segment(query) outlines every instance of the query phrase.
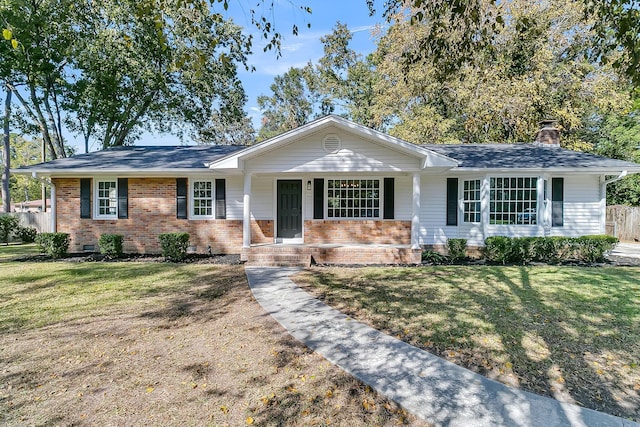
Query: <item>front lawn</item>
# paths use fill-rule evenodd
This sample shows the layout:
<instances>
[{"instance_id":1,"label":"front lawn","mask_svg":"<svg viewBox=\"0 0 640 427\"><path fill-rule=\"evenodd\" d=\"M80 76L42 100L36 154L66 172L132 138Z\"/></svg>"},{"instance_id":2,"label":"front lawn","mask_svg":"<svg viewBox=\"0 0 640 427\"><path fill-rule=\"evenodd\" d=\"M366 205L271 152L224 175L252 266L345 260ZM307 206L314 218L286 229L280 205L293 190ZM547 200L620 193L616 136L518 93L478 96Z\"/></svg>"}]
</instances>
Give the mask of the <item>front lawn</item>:
<instances>
[{"instance_id":1,"label":"front lawn","mask_svg":"<svg viewBox=\"0 0 640 427\"><path fill-rule=\"evenodd\" d=\"M178 264L155 262L43 262L15 261L22 255L36 255L33 246L0 247L0 425L161 425L166 426L201 425L373 425L424 424L296 341L251 299L243 267L238 265Z\"/></svg>"},{"instance_id":2,"label":"front lawn","mask_svg":"<svg viewBox=\"0 0 640 427\"><path fill-rule=\"evenodd\" d=\"M640 421L640 268L586 268L553 266L537 267L449 266L416 268L318 268L305 271L294 278L296 282L331 305L376 328L387 332L403 340L496 380L540 394Z\"/></svg>"}]
</instances>

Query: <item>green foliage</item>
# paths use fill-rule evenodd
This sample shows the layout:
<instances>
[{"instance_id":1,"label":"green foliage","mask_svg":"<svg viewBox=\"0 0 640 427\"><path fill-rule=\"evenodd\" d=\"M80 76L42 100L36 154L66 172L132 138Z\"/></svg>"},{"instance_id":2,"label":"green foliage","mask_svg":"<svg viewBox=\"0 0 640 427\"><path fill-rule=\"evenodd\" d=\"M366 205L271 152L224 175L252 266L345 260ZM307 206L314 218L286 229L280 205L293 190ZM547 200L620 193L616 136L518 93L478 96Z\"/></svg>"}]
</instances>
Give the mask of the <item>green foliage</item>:
<instances>
[{"instance_id":1,"label":"green foliage","mask_svg":"<svg viewBox=\"0 0 640 427\"><path fill-rule=\"evenodd\" d=\"M462 8L465 12L478 14L484 18L471 34L465 31L468 23L454 9L451 16L446 12L452 5L439 2L420 2L425 19L412 21L402 14L392 17L393 24L381 38L374 56L375 69L373 110L377 121L392 135L417 143L512 143L532 141L541 119L548 117L558 118L562 145L569 149L590 150L595 117L624 112L630 107L628 82L619 78L609 66L598 66L586 58L592 35L585 20L584 3L555 0L550 2L515 0L501 6L493 2L474 2ZM484 32L491 35L490 39L479 38L482 42L473 49L455 49ZM493 19L508 12L509 19L499 23ZM458 26L451 23L462 18Z\"/></svg>"},{"instance_id":2,"label":"green foliage","mask_svg":"<svg viewBox=\"0 0 640 427\"><path fill-rule=\"evenodd\" d=\"M158 236L161 246L162 254L167 260L177 262L184 260L186 257L187 250L189 243L189 234L185 232L178 232L176 233L163 233Z\"/></svg>"},{"instance_id":3,"label":"green foliage","mask_svg":"<svg viewBox=\"0 0 640 427\"><path fill-rule=\"evenodd\" d=\"M575 255L578 260L589 263L605 261L605 254L614 248L618 241L616 237L605 235L595 235L593 236L583 236L576 239Z\"/></svg>"},{"instance_id":4,"label":"green foliage","mask_svg":"<svg viewBox=\"0 0 640 427\"><path fill-rule=\"evenodd\" d=\"M0 217L0 242L8 244L10 236L14 234L19 226L19 220L16 216L9 214L2 214Z\"/></svg>"},{"instance_id":5,"label":"green foliage","mask_svg":"<svg viewBox=\"0 0 640 427\"><path fill-rule=\"evenodd\" d=\"M425 262L433 264L442 264L446 262L448 258L444 255L438 252L431 250L424 250L422 253L422 261Z\"/></svg>"},{"instance_id":6,"label":"green foliage","mask_svg":"<svg viewBox=\"0 0 640 427\"><path fill-rule=\"evenodd\" d=\"M457 262L466 259L466 250L467 240L459 238L447 239L448 258L451 263Z\"/></svg>"},{"instance_id":7,"label":"green foliage","mask_svg":"<svg viewBox=\"0 0 640 427\"><path fill-rule=\"evenodd\" d=\"M487 261L505 264L512 261L514 257L513 255L512 240L511 238L504 236L493 236L485 239L483 253Z\"/></svg>"},{"instance_id":8,"label":"green foliage","mask_svg":"<svg viewBox=\"0 0 640 427\"><path fill-rule=\"evenodd\" d=\"M546 237L534 237L512 238L504 236L493 236L485 239L484 255L487 261L504 264L513 263L527 264L531 262L542 262L553 264L572 260L582 262L591 263L604 261L606 253L614 248L618 240L614 237L603 235L585 236L575 238L558 236Z\"/></svg>"},{"instance_id":9,"label":"green foliage","mask_svg":"<svg viewBox=\"0 0 640 427\"><path fill-rule=\"evenodd\" d=\"M32 227L28 227L18 226L16 230L15 235L24 243L31 243L35 242L36 237L38 233L36 228Z\"/></svg>"},{"instance_id":10,"label":"green foliage","mask_svg":"<svg viewBox=\"0 0 640 427\"><path fill-rule=\"evenodd\" d=\"M515 23L522 29L546 25L542 20L536 21L534 16L526 20L520 19L514 11L513 2L504 3L496 0L478 1L455 0L451 1L391 0L384 3L382 15L389 22L403 20L413 25L428 24L429 30L424 37L407 46L406 50L400 59L405 67L429 56L442 67L441 73L445 75L454 73L464 66L474 62L474 54L488 50L501 40L501 33L506 26ZM589 31L589 40L583 52L566 51L562 54L567 56L579 54L587 55L601 64L612 63L615 69L620 70L638 86L640 82L640 46L637 36L640 32L640 13L636 0L624 0L612 2L597 2L584 0L580 2L567 1L539 2L525 2L533 9L537 9L539 4L546 5L546 9L556 9L569 15L570 9L578 7L583 9L578 22ZM527 47L516 42L513 49L522 49L522 55L530 54ZM375 0L366 0L371 14L375 14ZM455 36L445 29L455 29ZM409 10L409 15L405 16L400 12ZM518 62L519 54L513 57Z\"/></svg>"},{"instance_id":11,"label":"green foliage","mask_svg":"<svg viewBox=\"0 0 640 427\"><path fill-rule=\"evenodd\" d=\"M111 257L120 257L123 253L123 240L124 236L117 234L102 234L99 239L100 253L106 256Z\"/></svg>"},{"instance_id":12,"label":"green foliage","mask_svg":"<svg viewBox=\"0 0 640 427\"><path fill-rule=\"evenodd\" d=\"M67 254L70 241L69 233L55 232L57 233L41 233L37 235L36 242L41 253L44 253L55 259L63 256Z\"/></svg>"}]
</instances>

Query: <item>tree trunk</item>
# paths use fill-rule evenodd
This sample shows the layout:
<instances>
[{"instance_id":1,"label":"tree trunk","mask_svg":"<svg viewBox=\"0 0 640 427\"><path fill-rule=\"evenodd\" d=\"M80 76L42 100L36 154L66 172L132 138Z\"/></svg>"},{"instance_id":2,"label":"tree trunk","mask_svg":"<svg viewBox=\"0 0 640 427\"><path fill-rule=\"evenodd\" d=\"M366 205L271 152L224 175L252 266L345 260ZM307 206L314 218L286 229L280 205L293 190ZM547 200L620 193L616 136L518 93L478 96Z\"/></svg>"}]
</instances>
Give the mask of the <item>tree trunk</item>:
<instances>
[{"instance_id":1,"label":"tree trunk","mask_svg":"<svg viewBox=\"0 0 640 427\"><path fill-rule=\"evenodd\" d=\"M10 160L11 156L10 149L10 121L11 105L12 91L7 87L5 87L6 91L5 105L4 132L3 150L4 156L4 168L2 176L2 195L4 210L5 214L9 212L11 206L9 182L10 176Z\"/></svg>"}]
</instances>

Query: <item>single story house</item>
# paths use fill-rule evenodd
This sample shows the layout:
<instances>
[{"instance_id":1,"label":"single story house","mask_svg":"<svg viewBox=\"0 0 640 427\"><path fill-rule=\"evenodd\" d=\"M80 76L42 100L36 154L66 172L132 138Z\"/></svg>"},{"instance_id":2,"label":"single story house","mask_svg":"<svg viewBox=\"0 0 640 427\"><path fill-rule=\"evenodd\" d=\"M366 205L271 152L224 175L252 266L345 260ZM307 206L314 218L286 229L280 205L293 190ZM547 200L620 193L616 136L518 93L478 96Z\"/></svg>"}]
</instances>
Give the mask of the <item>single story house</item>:
<instances>
[{"instance_id":1,"label":"single story house","mask_svg":"<svg viewBox=\"0 0 640 427\"><path fill-rule=\"evenodd\" d=\"M71 252L96 250L101 233L123 234L125 252L159 253L158 234L168 232L189 232L192 252L242 254L243 259L255 262L284 262L288 256L306 262L312 258L321 263L419 263L423 247L442 248L449 238L466 238L469 246L481 247L488 236L573 236L601 234L605 231L606 185L631 173L640 173L640 165L559 148L559 131L546 122L533 143L509 145L505 144L415 145L333 115L329 115L253 146L139 146L119 147L25 167L12 171L48 180L52 187L53 230L71 234Z\"/></svg>"}]
</instances>

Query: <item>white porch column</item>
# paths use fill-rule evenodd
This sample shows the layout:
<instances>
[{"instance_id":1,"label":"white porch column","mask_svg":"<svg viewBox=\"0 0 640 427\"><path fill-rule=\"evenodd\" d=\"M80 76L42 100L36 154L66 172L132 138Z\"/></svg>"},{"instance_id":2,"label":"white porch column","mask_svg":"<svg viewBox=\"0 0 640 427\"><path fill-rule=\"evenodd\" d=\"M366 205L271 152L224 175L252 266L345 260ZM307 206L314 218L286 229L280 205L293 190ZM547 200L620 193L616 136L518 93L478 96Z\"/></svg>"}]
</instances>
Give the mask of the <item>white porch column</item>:
<instances>
[{"instance_id":1,"label":"white porch column","mask_svg":"<svg viewBox=\"0 0 640 427\"><path fill-rule=\"evenodd\" d=\"M50 193L51 201L51 232L57 232L57 220L56 222L57 214L56 192L56 188L55 183L51 182L51 195ZM46 198L45 200L45 205L46 203Z\"/></svg>"},{"instance_id":2,"label":"white porch column","mask_svg":"<svg viewBox=\"0 0 640 427\"><path fill-rule=\"evenodd\" d=\"M420 247L419 237L420 233L420 209L421 187L421 177L419 173L413 173L413 197L412 210L411 233L411 245L412 249L419 249Z\"/></svg>"},{"instance_id":3,"label":"white porch column","mask_svg":"<svg viewBox=\"0 0 640 427\"><path fill-rule=\"evenodd\" d=\"M251 212L250 201L251 189L252 175L249 173L244 173L244 186L243 209L243 248L250 248L251 242Z\"/></svg>"}]
</instances>

